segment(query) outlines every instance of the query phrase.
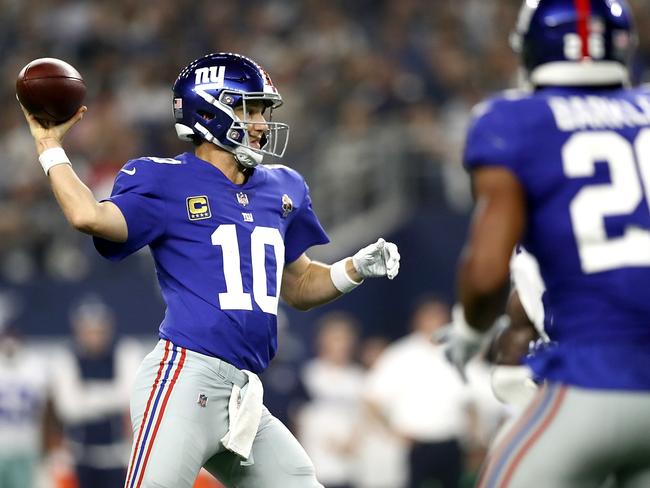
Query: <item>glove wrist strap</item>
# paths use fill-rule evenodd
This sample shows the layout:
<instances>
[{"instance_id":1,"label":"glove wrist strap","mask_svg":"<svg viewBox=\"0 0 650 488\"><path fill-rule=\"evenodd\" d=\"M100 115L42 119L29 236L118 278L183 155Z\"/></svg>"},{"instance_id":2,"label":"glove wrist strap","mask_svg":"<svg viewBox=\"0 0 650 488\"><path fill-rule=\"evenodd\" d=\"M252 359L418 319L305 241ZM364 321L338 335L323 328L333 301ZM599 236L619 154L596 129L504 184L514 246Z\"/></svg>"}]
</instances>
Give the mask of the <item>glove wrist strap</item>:
<instances>
[{"instance_id":1,"label":"glove wrist strap","mask_svg":"<svg viewBox=\"0 0 650 488\"><path fill-rule=\"evenodd\" d=\"M54 166L62 164L66 164L71 165L71 163L65 152L63 148L58 147L47 149L41 153L39 157L39 161L46 175L48 175L50 169Z\"/></svg>"},{"instance_id":2,"label":"glove wrist strap","mask_svg":"<svg viewBox=\"0 0 650 488\"><path fill-rule=\"evenodd\" d=\"M330 266L330 277L335 288L342 293L347 293L363 283L363 280L358 282L353 280L348 274L346 270L346 264L348 257L335 263Z\"/></svg>"}]
</instances>

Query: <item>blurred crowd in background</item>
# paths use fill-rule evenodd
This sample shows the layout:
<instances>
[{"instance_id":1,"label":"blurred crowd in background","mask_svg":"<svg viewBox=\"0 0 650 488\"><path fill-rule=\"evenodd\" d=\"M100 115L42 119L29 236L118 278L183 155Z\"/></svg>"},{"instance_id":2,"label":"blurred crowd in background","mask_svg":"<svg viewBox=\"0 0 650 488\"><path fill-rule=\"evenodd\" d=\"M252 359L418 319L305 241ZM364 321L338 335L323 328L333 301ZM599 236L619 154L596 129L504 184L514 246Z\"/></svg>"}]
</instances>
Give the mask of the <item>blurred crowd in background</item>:
<instances>
[{"instance_id":1,"label":"blurred crowd in background","mask_svg":"<svg viewBox=\"0 0 650 488\"><path fill-rule=\"evenodd\" d=\"M102 438L99 459L110 459L127 444L128 372L153 345L163 306L155 286L146 252L131 258L127 265L106 271L88 239L70 229L56 206L15 98L14 85L18 71L33 58L57 57L72 63L86 79L88 113L66 138L66 149L77 171L99 199L109 194L115 174L127 160L143 155L170 156L192 149L176 138L171 113L171 86L180 69L205 53L228 50L252 57L268 71L286 103L275 115L292 127L285 163L301 172L310 185L315 209L334 243L309 254L329 261L381 234L399 243L404 263L400 283L368 285L318 315L285 313L278 357L264 377L268 407L298 433L328 488L388 488L436 486L411 484L423 459L440 458L468 483L496 426L509 413L492 400L485 380L463 385L445 365L437 346L408 332L419 329L422 338L447 321L447 305L453 298L453 269L471 205L470 186L459 161L471 107L491 92L518 85L517 60L507 39L520 5L520 0L220 0L159 0L153 3L134 0L0 0L0 75L4 88L0 93L5 110L0 121L0 329L3 337L0 355L0 411L0 434L0 486L4 486L15 437L25 440L23 463L40 465L44 486L53 479L81 482L88 471L56 475L57 467L94 464L78 456L86 436ZM630 0L642 38L632 66L635 82L650 81L650 35L650 0ZM106 349L81 346L85 320ZM395 379L403 360L413 375ZM19 425L33 430L26 436L10 429ZM107 463L99 469L122 469L119 462ZM474 375L485 378L485 369L479 361ZM442 301L420 301L435 292ZM45 414L47 429L34 423ZM408 398L417 389L420 402Z\"/></svg>"}]
</instances>

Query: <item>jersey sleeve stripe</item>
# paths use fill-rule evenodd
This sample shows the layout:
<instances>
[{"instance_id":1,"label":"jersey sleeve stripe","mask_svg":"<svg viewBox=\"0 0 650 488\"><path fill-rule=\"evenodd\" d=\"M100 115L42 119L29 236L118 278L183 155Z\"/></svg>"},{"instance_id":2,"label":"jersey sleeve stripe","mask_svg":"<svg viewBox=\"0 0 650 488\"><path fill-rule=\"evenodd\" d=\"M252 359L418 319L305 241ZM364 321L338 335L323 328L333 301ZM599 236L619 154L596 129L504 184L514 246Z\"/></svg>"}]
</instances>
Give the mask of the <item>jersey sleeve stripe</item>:
<instances>
[{"instance_id":1,"label":"jersey sleeve stripe","mask_svg":"<svg viewBox=\"0 0 650 488\"><path fill-rule=\"evenodd\" d=\"M180 359L177 367L171 380L169 387L166 392L152 435L151 440L148 445L147 450L137 483L136 488L140 488L147 464L155 439L158 430L160 425L168 402L174 387L177 382L179 376L184 364L186 355L186 348L180 348L181 352Z\"/></svg>"},{"instance_id":2,"label":"jersey sleeve stripe","mask_svg":"<svg viewBox=\"0 0 650 488\"><path fill-rule=\"evenodd\" d=\"M159 366L146 406L142 421L138 433L137 439L133 447L133 451L126 479L125 488L129 487L129 480L130 480L136 456L140 443L149 412L152 400L154 397L157 386L159 383L165 363L169 354L170 341L166 341L165 346L165 352L160 362Z\"/></svg>"}]
</instances>

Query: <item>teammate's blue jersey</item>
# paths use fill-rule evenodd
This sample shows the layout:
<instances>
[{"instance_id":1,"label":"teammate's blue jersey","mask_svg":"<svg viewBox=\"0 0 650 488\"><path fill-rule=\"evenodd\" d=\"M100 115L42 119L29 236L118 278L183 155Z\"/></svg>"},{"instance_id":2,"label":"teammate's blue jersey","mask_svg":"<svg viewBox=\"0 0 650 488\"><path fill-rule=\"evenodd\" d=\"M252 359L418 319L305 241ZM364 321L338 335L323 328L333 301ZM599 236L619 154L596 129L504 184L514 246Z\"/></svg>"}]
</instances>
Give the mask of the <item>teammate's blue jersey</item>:
<instances>
[{"instance_id":1,"label":"teammate's blue jersey","mask_svg":"<svg viewBox=\"0 0 650 488\"><path fill-rule=\"evenodd\" d=\"M95 245L102 255L112 260L120 260L146 245L151 248L161 289L167 308L160 330L160 336L188 349L220 358L240 368L258 373L264 370L274 355L277 347L276 319L283 267L297 259L305 250L314 245L327 243L328 239L312 209L307 186L299 173L284 166L258 166L244 185L235 185L217 168L189 153L185 153L173 159L143 158L130 161L118 173L110 200L120 208L128 224L128 241L119 244L95 238Z\"/></svg>"},{"instance_id":2,"label":"teammate's blue jersey","mask_svg":"<svg viewBox=\"0 0 650 488\"><path fill-rule=\"evenodd\" d=\"M547 290L545 301L552 318L548 333L556 345L540 351L528 360L536 373L542 378L590 388L650 390L650 91L645 89L545 88L532 93L506 93L478 106L467 140L464 161L468 170L483 166L504 166L514 173L525 189L527 208L527 225L522 244L537 258Z\"/></svg>"}]
</instances>

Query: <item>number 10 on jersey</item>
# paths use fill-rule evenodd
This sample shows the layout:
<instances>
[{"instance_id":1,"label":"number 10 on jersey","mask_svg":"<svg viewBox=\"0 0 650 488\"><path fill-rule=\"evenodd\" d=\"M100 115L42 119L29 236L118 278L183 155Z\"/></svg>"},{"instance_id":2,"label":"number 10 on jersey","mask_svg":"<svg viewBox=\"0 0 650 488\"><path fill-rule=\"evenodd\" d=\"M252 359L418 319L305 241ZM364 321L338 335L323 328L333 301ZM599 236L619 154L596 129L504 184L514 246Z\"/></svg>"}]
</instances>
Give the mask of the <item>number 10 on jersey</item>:
<instances>
[{"instance_id":1,"label":"number 10 on jersey","mask_svg":"<svg viewBox=\"0 0 650 488\"><path fill-rule=\"evenodd\" d=\"M251 258L253 298L262 311L276 315L278 306L285 251L283 239L278 229L269 227L257 226L252 232L250 238L250 254ZM251 294L244 292L243 281L241 270L240 247L235 224L222 224L211 234L212 244L222 248L224 277L227 291L218 295L221 310L252 310ZM275 294L268 295L266 260L266 245L273 247L276 265L275 280Z\"/></svg>"}]
</instances>

